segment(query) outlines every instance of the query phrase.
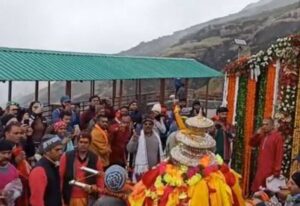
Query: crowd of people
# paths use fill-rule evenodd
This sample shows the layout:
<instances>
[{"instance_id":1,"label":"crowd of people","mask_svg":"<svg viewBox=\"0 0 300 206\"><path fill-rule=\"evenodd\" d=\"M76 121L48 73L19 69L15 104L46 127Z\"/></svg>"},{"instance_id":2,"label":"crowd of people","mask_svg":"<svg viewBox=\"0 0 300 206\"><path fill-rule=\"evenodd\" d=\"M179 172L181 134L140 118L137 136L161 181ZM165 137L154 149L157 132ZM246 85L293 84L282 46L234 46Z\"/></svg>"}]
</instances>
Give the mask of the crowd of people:
<instances>
[{"instance_id":1,"label":"crowd of people","mask_svg":"<svg viewBox=\"0 0 300 206\"><path fill-rule=\"evenodd\" d=\"M16 102L8 102L4 112L1 116L0 127L1 138L0 143L0 205L35 206L55 206L68 205L72 206L103 205L118 205L114 203L106 203L102 199L104 195L98 192L106 187L103 175L98 175L91 176L83 167L98 171L101 174L113 165L118 165L126 169L130 181L137 182L144 173L168 157L170 150L177 144L176 137L177 126L174 116L173 109L157 103L153 105L151 111L141 112L137 101L133 101L129 104L116 109L106 100L94 95L89 98L89 108L84 111L80 111L75 108L69 96L63 96L60 100L60 107L52 111L51 119L46 119L43 113L43 105L37 101L32 101L27 109L22 109ZM262 127L254 135L250 142L251 146L259 148L257 172L251 188L253 193L259 191L262 187L266 187L266 179L271 176L279 177L283 151L283 136L276 130L272 118L264 119ZM235 136L235 127L227 122L227 108L221 106L213 118L215 126L208 131L216 140L216 152L230 165ZM179 105L181 118L199 115L206 115L198 100L193 101L191 109L187 107L187 102L185 98L180 98L176 104ZM293 199L296 206L300 199L300 179L299 172L294 174L288 184L293 191L289 200ZM69 184L73 179L92 186L85 188L79 187Z\"/></svg>"}]
</instances>

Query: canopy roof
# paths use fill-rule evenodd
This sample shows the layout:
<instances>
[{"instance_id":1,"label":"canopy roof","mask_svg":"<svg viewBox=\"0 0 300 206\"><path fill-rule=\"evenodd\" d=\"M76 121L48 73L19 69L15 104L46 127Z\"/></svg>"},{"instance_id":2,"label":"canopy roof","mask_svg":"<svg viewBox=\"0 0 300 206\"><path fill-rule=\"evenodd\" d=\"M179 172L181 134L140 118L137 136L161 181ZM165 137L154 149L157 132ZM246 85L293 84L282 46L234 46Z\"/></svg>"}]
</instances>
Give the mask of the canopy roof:
<instances>
[{"instance_id":1,"label":"canopy roof","mask_svg":"<svg viewBox=\"0 0 300 206\"><path fill-rule=\"evenodd\" d=\"M134 57L120 56L85 53L63 52L39 50L22 49L4 48L0 48L0 80L27 81L32 81L36 80L43 81L61 81L68 80L72 81L81 80L85 81L94 80L107 80L130 79L144 79L177 78L202 78L221 77L221 73L193 59L179 58Z\"/></svg>"}]
</instances>

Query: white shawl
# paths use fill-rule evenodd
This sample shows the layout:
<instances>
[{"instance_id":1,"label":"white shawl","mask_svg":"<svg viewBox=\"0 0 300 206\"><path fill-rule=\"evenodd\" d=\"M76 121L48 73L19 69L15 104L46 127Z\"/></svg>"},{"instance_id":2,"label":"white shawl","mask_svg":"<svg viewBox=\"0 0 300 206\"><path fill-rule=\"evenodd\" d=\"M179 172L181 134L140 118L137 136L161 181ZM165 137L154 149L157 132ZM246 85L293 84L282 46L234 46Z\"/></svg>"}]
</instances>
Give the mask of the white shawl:
<instances>
[{"instance_id":1,"label":"white shawl","mask_svg":"<svg viewBox=\"0 0 300 206\"><path fill-rule=\"evenodd\" d=\"M146 172L150 169L149 167L148 160L146 143L144 131L142 129L140 135L138 142L138 146L135 160L135 164L133 177L133 181L136 182L136 175L140 175ZM164 153L163 153L161 141L159 135L155 132L153 130L153 137L154 135L157 139L159 143L159 152L160 160L161 162L164 158Z\"/></svg>"}]
</instances>

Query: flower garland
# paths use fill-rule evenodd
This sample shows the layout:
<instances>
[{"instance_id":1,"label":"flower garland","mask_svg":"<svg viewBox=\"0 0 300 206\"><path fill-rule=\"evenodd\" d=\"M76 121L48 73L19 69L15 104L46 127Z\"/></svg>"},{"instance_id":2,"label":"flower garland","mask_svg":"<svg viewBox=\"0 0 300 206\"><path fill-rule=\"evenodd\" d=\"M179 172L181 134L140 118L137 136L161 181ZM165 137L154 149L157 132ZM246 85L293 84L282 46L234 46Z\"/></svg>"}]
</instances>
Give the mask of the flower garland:
<instances>
[{"instance_id":1,"label":"flower garland","mask_svg":"<svg viewBox=\"0 0 300 206\"><path fill-rule=\"evenodd\" d=\"M278 39L266 52L260 51L256 54L251 56L245 64L246 57L230 64L224 69L229 73L247 75L249 75L253 78L258 81L257 107L255 114L255 128L261 127L262 117L272 117L275 111L277 112L275 116L279 123L279 130L283 132L285 139L285 153L282 170L284 174L288 174L291 160L291 144L293 132L293 125L295 113L296 95L296 89L298 78L300 43L300 35L294 35L292 36ZM274 83L278 76L273 64L275 60L280 61L281 69L281 76L279 86ZM239 117L235 118L241 122ZM243 133L238 130L239 135ZM273 87L277 85L277 89Z\"/></svg>"},{"instance_id":2,"label":"flower garland","mask_svg":"<svg viewBox=\"0 0 300 206\"><path fill-rule=\"evenodd\" d=\"M232 62L227 65L226 65L224 70L229 74L233 74L234 75L239 74L237 75L242 75L246 74L247 77L248 71L247 62L249 61L249 57L247 56L243 56L241 57L235 61Z\"/></svg>"},{"instance_id":3,"label":"flower garland","mask_svg":"<svg viewBox=\"0 0 300 206\"><path fill-rule=\"evenodd\" d=\"M282 167L282 171L285 176L289 176L289 171L291 163L292 144L293 128L294 121L296 108L296 99L297 85L298 73L289 69L286 65L282 70L280 85L279 103L277 109L278 111L275 116L278 120L279 124L279 129L282 133L285 138L284 149L284 153Z\"/></svg>"},{"instance_id":4,"label":"flower garland","mask_svg":"<svg viewBox=\"0 0 300 206\"><path fill-rule=\"evenodd\" d=\"M268 66L267 73L267 81L265 97L264 114L264 118L268 118L272 117L274 107L273 106L274 90L275 82L276 70L273 64L269 64Z\"/></svg>"},{"instance_id":5,"label":"flower garland","mask_svg":"<svg viewBox=\"0 0 300 206\"><path fill-rule=\"evenodd\" d=\"M261 75L259 76L257 86L256 106L255 113L255 130L256 130L260 127L261 127L263 121L264 107L265 98L266 84L266 79L267 81L266 74L267 70L263 70ZM253 148L251 153L250 178L249 182L253 182L255 175L257 163L258 148Z\"/></svg>"},{"instance_id":6,"label":"flower garland","mask_svg":"<svg viewBox=\"0 0 300 206\"><path fill-rule=\"evenodd\" d=\"M221 105L222 107L226 107L228 104L227 99L229 86L228 83L229 85L228 78L229 78L226 72L225 73L224 78L223 92L222 99L222 103Z\"/></svg>"},{"instance_id":7,"label":"flower garland","mask_svg":"<svg viewBox=\"0 0 300 206\"><path fill-rule=\"evenodd\" d=\"M266 70L269 64L275 59L289 59L292 55L290 51L291 50L293 49L292 45L293 38L297 37L295 36L296 37L290 36L292 37L281 38L277 39L276 43L272 45L271 46L266 52L262 51L260 51L256 54L252 56L251 57L248 62L250 69L254 69L259 76L262 70Z\"/></svg>"},{"instance_id":8,"label":"flower garland","mask_svg":"<svg viewBox=\"0 0 300 206\"><path fill-rule=\"evenodd\" d=\"M232 198L228 193L228 189L231 190L235 197L234 204L238 206L245 205L238 184L238 177L236 173L230 170L228 166L224 164L222 158L218 154L215 158L217 164L211 164L210 156L204 156L199 161L199 165L195 167L189 167L179 164L174 165L168 161L164 161L148 172L143 175L142 179L129 197L129 201L132 206L152 205L167 206L179 206L188 205L192 206L205 205L217 206L222 205L233 205ZM215 195L219 195L218 199Z\"/></svg>"},{"instance_id":9,"label":"flower garland","mask_svg":"<svg viewBox=\"0 0 300 206\"><path fill-rule=\"evenodd\" d=\"M300 151L300 106L297 106L296 109L294 128L295 128L293 136L292 150L291 159L294 159L299 155ZM296 163L298 162L297 161L293 161L292 163L291 161L291 166L290 175L291 175L295 172L300 170L300 165ZM300 74L299 76L297 94L297 102L300 102Z\"/></svg>"},{"instance_id":10,"label":"flower garland","mask_svg":"<svg viewBox=\"0 0 300 206\"><path fill-rule=\"evenodd\" d=\"M228 78L228 86L227 103L228 112L227 117L227 122L228 122L232 123L233 121L234 108L235 98L236 81L236 76L234 75L230 75Z\"/></svg>"},{"instance_id":11,"label":"flower garland","mask_svg":"<svg viewBox=\"0 0 300 206\"><path fill-rule=\"evenodd\" d=\"M253 79L248 79L247 86L247 91L246 106L247 108L245 116L244 129L244 140L245 150L244 155L243 176L243 191L246 196L248 193L249 187L250 189L249 183L251 163L251 148L249 145L250 138L252 137L254 129L254 115L256 103L256 81Z\"/></svg>"},{"instance_id":12,"label":"flower garland","mask_svg":"<svg viewBox=\"0 0 300 206\"><path fill-rule=\"evenodd\" d=\"M232 168L234 168L238 173L242 173L244 145L244 131L245 119L246 107L247 87L247 78L242 76L240 77L239 86L236 114L237 130L236 137L234 141L233 153L234 155L232 161Z\"/></svg>"}]
</instances>

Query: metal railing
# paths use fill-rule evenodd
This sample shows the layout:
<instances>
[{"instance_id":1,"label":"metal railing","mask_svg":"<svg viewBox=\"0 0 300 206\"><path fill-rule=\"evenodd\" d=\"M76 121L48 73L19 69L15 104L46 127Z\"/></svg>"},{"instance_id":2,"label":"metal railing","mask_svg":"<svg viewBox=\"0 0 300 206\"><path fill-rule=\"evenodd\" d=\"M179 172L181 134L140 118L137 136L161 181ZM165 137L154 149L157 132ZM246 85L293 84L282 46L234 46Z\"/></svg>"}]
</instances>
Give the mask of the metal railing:
<instances>
[{"instance_id":1,"label":"metal railing","mask_svg":"<svg viewBox=\"0 0 300 206\"><path fill-rule=\"evenodd\" d=\"M160 101L160 97L159 93L155 92L148 92L146 93L142 93L140 97L139 98L135 95L128 95L120 97L115 97L114 102L114 107L116 110L119 106L128 105L131 101L136 100L139 102L139 107L142 112L144 112L148 110L152 105ZM222 100L222 94L209 94L207 98L208 98L209 103L213 104L213 108L219 106ZM51 115L52 111L61 106L58 104L53 104L47 105L47 103L44 107L43 115L48 119L51 120ZM166 90L165 92L165 96L164 101L166 106L171 106L173 102L170 98L170 95L175 94L175 90ZM192 103L195 98L195 92L193 89L189 89L187 95L187 102L190 107ZM79 102L75 102L74 104L78 105L80 109L80 112L82 112L89 108L89 102L87 101L81 101ZM200 101L203 106L205 106L206 100L206 95L204 92L197 95L200 97L196 98ZM111 102L113 102L111 98L107 98Z\"/></svg>"}]
</instances>

